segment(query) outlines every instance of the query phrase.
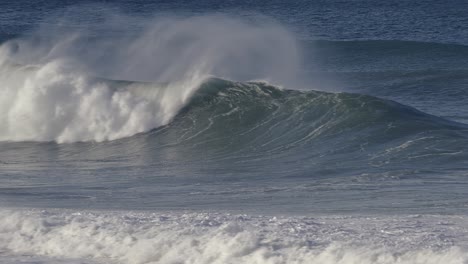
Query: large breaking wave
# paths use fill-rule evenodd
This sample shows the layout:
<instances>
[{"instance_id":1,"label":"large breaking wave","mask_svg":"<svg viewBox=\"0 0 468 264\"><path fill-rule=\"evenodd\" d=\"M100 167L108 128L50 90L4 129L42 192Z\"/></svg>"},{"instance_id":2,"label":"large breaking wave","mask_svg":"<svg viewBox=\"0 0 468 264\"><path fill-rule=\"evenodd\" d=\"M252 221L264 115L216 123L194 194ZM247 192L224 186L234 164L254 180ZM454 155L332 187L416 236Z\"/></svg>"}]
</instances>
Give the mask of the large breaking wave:
<instances>
[{"instance_id":1,"label":"large breaking wave","mask_svg":"<svg viewBox=\"0 0 468 264\"><path fill-rule=\"evenodd\" d=\"M200 149L223 156L246 153L260 156L266 153L292 159L291 150L307 159L327 156L336 158L356 152L365 160L378 159L383 156L400 160L421 157L457 157L465 153L460 143L466 140L465 125L430 115L396 102L360 94L323 92L310 90L316 88L307 86L307 91L292 90L299 82L296 74L300 65L300 50L294 36L285 28L270 21L254 22L216 15L194 17L166 17L143 22L122 16L105 19L97 29L72 29L59 23L48 24L25 36L7 41L0 46L0 141L54 141L60 143L110 141L152 131L150 148L171 146L182 147L184 151ZM120 28L127 24L136 26Z\"/></svg>"},{"instance_id":2,"label":"large breaking wave","mask_svg":"<svg viewBox=\"0 0 468 264\"><path fill-rule=\"evenodd\" d=\"M49 141L64 142L112 140L144 132L168 123L185 104L192 93L208 76L218 76L235 80L268 79L282 81L293 80L292 76L297 69L299 57L295 39L286 29L272 22L253 23L218 15L178 18L168 17L137 23L136 19L114 15L108 19L104 16L100 29L70 29L65 22L48 23L29 35L8 41L0 47L0 123L0 141ZM114 81L110 80L128 80L132 82Z\"/></svg>"}]
</instances>

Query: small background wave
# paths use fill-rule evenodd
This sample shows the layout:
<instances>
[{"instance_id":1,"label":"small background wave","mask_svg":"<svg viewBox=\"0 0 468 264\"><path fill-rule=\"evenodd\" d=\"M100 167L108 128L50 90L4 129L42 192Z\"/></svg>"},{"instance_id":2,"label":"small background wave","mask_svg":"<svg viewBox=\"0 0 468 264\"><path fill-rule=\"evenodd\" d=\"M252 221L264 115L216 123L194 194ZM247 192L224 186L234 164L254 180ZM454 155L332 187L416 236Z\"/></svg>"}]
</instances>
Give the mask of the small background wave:
<instances>
[{"instance_id":1,"label":"small background wave","mask_svg":"<svg viewBox=\"0 0 468 264\"><path fill-rule=\"evenodd\" d=\"M304 74L311 79L315 79L315 86L337 91L349 91L367 94L394 100L414 107L427 113L462 122L467 122L468 113L464 103L467 99L468 75L468 69L464 62L468 60L468 49L467 45L447 44L436 42L422 42L390 40L364 40L362 41L317 41L305 44L310 63Z\"/></svg>"}]
</instances>

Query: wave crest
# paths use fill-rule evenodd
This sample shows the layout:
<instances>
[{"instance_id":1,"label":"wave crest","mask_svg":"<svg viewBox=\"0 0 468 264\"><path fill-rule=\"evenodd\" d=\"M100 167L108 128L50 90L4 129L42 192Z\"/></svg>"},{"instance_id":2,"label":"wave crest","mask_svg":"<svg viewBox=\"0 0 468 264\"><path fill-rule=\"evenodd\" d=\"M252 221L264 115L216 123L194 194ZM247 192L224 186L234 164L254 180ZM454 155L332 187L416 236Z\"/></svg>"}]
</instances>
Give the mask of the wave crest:
<instances>
[{"instance_id":1,"label":"wave crest","mask_svg":"<svg viewBox=\"0 0 468 264\"><path fill-rule=\"evenodd\" d=\"M198 85L194 82L180 82L165 86L153 84L126 82L108 81L92 78L83 74L76 73L68 69L66 61L54 61L38 67L24 66L19 67L3 66L0 77L4 82L0 105L0 121L3 125L0 129L0 141L55 141L60 143L82 141L98 141L111 140L130 136L168 123L173 116L188 98L191 90Z\"/></svg>"}]
</instances>

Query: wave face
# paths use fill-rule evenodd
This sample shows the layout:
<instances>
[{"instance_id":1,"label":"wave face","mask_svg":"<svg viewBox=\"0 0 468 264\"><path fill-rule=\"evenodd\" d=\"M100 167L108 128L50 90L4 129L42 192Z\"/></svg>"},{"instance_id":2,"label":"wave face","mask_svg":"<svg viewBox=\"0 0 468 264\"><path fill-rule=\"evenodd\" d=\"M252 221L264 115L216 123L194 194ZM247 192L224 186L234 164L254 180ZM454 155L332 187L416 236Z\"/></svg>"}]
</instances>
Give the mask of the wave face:
<instances>
[{"instance_id":1,"label":"wave face","mask_svg":"<svg viewBox=\"0 0 468 264\"><path fill-rule=\"evenodd\" d=\"M327 140L341 141L344 146L351 146L354 142L371 146L382 144L389 141L402 139L424 133L436 135L441 132L452 133L455 138L460 130L467 129L465 125L426 114L415 109L395 102L361 94L343 93L331 93L316 91L300 91L280 89L265 83L257 82L244 83L227 81L219 79L211 79L201 85L188 104L181 111L169 128L173 131L184 131L179 138L180 142L191 140L198 141L215 141L219 138L224 142L223 147L236 146L251 146L260 151L280 151L298 147L307 147L308 145L322 143Z\"/></svg>"},{"instance_id":2,"label":"wave face","mask_svg":"<svg viewBox=\"0 0 468 264\"><path fill-rule=\"evenodd\" d=\"M214 162L224 159L232 160L240 159L247 163L254 161L259 165L265 162L264 166L275 167L270 160L276 160L281 164L303 162L304 169L298 171L299 175L308 175L328 167L337 174L346 171L346 167L355 167L359 161L373 167L388 166L395 168L431 162L440 166L447 166L467 157L461 142L467 142L466 125L450 121L421 112L415 109L395 102L361 94L341 93L331 93L316 91L300 91L280 89L265 83L253 82L248 83L232 82L219 79L211 79L201 85L188 103L179 113L169 125L148 134L152 145L176 149L181 153L205 153L202 159ZM286 175L291 175L292 167L288 165L277 169ZM188 154L187 158L194 162L198 158Z\"/></svg>"}]
</instances>

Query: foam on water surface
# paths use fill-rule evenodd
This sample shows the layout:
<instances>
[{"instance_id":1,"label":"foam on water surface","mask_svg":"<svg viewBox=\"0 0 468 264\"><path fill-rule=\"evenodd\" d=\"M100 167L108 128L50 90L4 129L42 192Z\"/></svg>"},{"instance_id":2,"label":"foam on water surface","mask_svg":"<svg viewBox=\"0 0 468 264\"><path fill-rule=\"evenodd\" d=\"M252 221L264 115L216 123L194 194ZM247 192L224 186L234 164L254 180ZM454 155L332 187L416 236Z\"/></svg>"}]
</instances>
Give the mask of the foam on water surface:
<instances>
[{"instance_id":1,"label":"foam on water surface","mask_svg":"<svg viewBox=\"0 0 468 264\"><path fill-rule=\"evenodd\" d=\"M84 263L285 263L301 263L352 264L431 263L462 264L468 262L468 222L466 216L416 215L386 216L287 216L278 217L270 216L236 215L212 212L198 213L191 212L181 213L63 211L55 210L4 210L0 211L0 249L5 260L17 258L25 263L29 259L51 259L47 263L75 263L77 259Z\"/></svg>"}]
</instances>

